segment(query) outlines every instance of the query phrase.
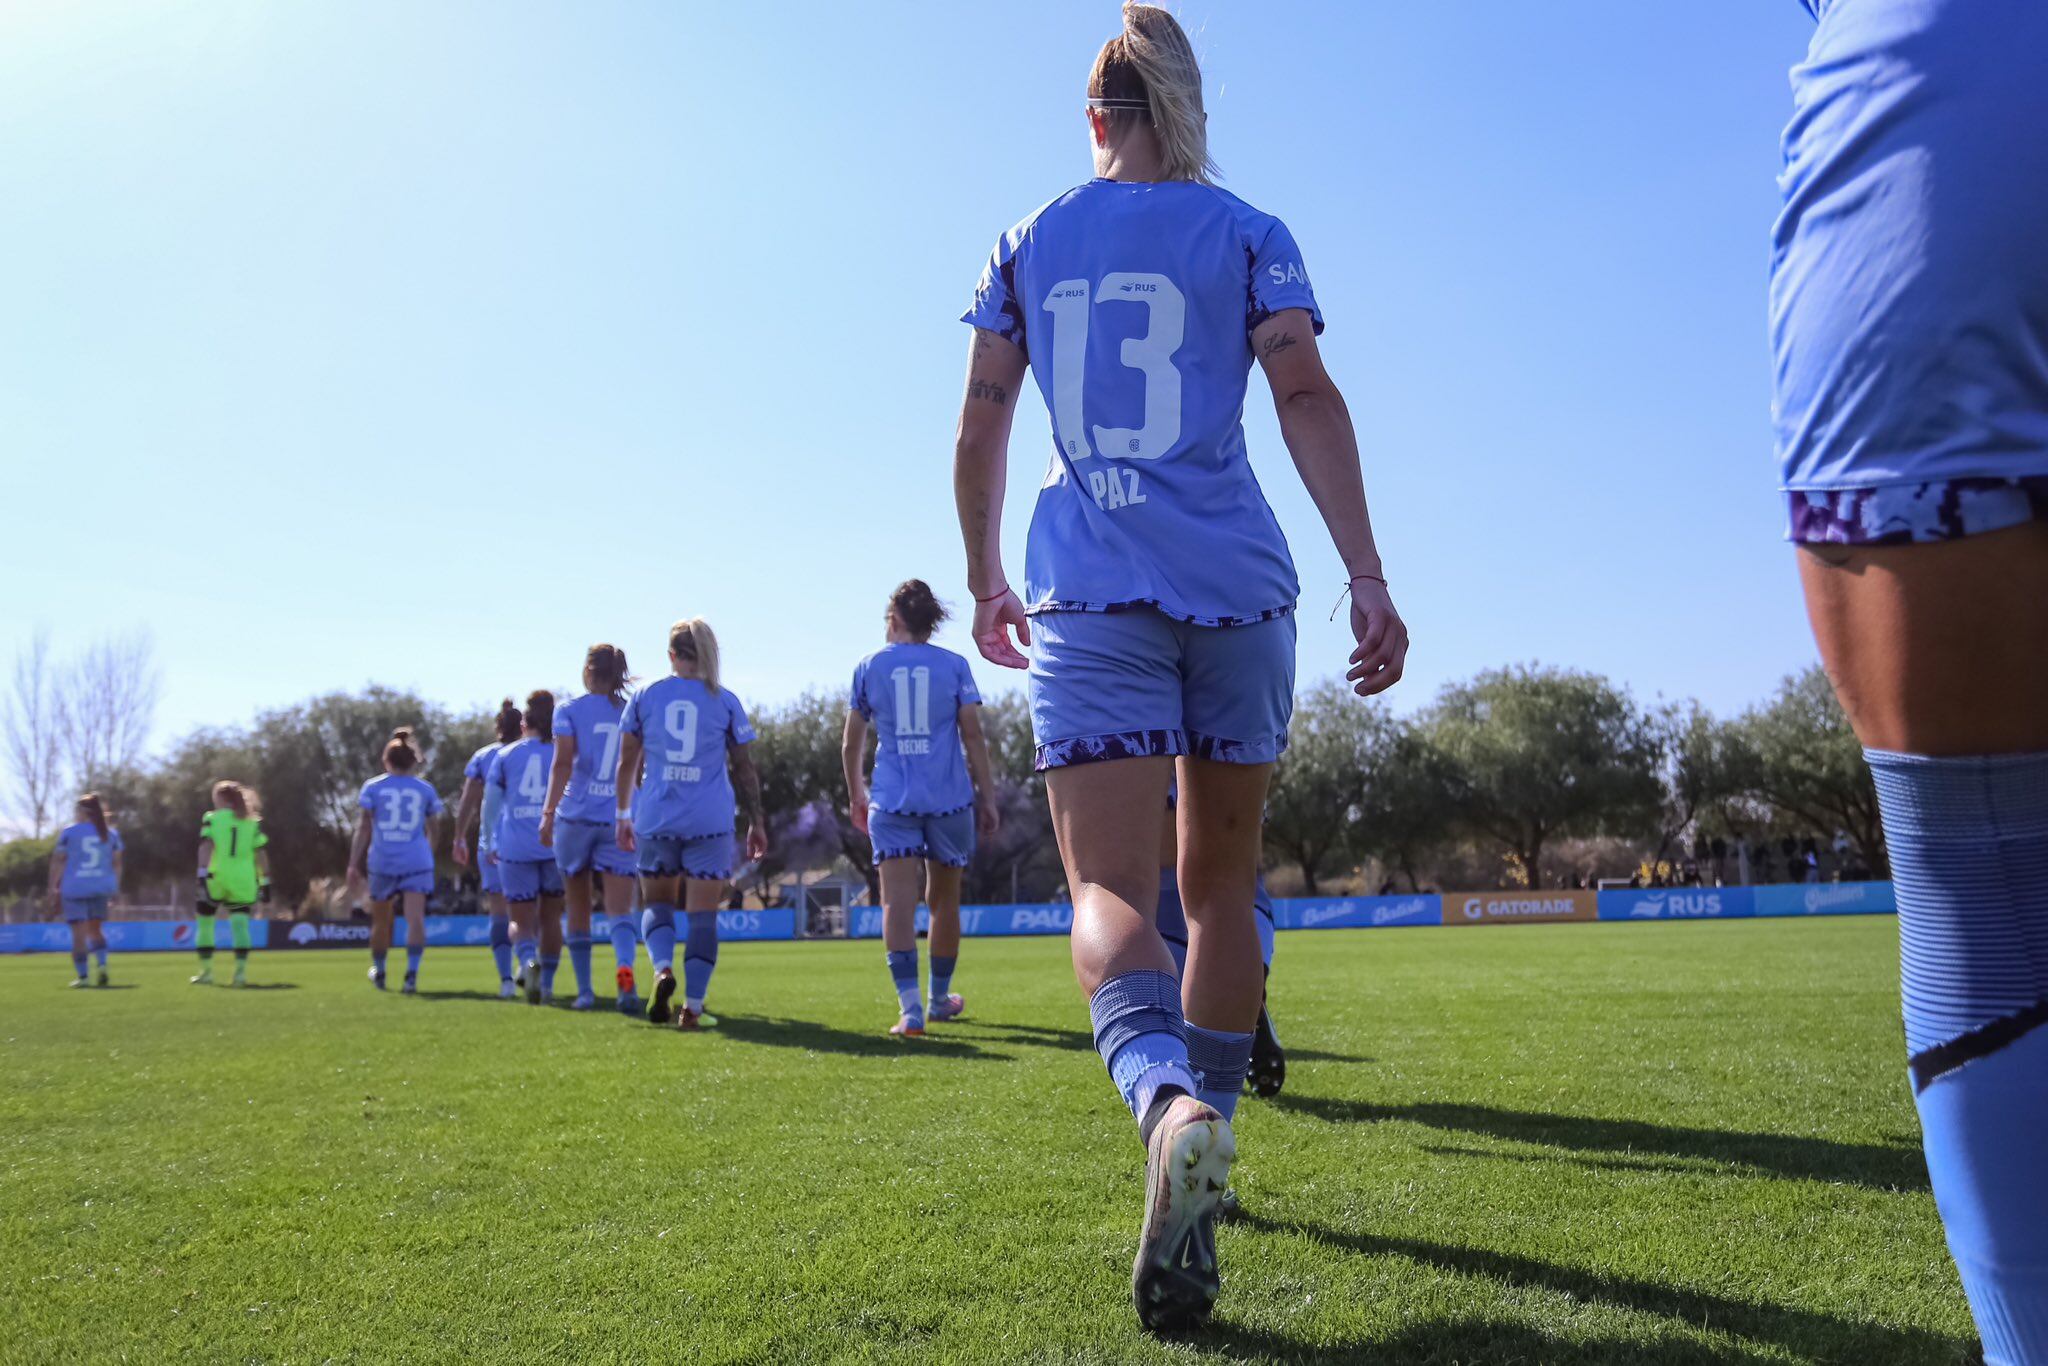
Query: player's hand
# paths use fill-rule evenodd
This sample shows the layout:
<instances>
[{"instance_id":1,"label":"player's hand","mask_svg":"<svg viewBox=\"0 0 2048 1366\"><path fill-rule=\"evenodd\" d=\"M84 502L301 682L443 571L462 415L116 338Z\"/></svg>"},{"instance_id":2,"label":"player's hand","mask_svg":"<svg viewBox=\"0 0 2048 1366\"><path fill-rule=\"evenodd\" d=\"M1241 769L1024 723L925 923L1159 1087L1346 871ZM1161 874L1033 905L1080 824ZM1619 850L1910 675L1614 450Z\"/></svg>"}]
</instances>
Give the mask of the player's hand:
<instances>
[{"instance_id":1,"label":"player's hand","mask_svg":"<svg viewBox=\"0 0 2048 1366\"><path fill-rule=\"evenodd\" d=\"M213 912L215 904L210 894L209 885L210 877L205 873L201 873L197 879L196 906L200 909L200 913L209 914Z\"/></svg>"},{"instance_id":2,"label":"player's hand","mask_svg":"<svg viewBox=\"0 0 2048 1366\"><path fill-rule=\"evenodd\" d=\"M1001 823L1000 811L993 797L978 796L975 805L976 826L979 837L984 840L990 839L997 833Z\"/></svg>"},{"instance_id":3,"label":"player's hand","mask_svg":"<svg viewBox=\"0 0 2048 1366\"><path fill-rule=\"evenodd\" d=\"M452 843L451 856L458 866L466 868L470 866L471 860L470 852L466 841L459 838Z\"/></svg>"},{"instance_id":4,"label":"player's hand","mask_svg":"<svg viewBox=\"0 0 2048 1366\"><path fill-rule=\"evenodd\" d=\"M629 815L622 815L616 819L615 834L615 842L620 851L628 853L637 852L637 838L632 819Z\"/></svg>"},{"instance_id":5,"label":"player's hand","mask_svg":"<svg viewBox=\"0 0 2048 1366\"><path fill-rule=\"evenodd\" d=\"M866 801L856 801L849 806L849 816L853 826L860 835L866 836L870 834L870 824L869 809Z\"/></svg>"},{"instance_id":6,"label":"player's hand","mask_svg":"<svg viewBox=\"0 0 2048 1366\"><path fill-rule=\"evenodd\" d=\"M1019 599L1013 591L1006 589L1000 596L985 602L977 601L973 622L972 634L980 653L990 662L1006 668L1028 669L1028 660L1010 640L1013 630L1018 644L1028 647L1031 639L1029 622Z\"/></svg>"},{"instance_id":7,"label":"player's hand","mask_svg":"<svg viewBox=\"0 0 2048 1366\"><path fill-rule=\"evenodd\" d=\"M745 848L748 859L758 862L767 855L769 848L769 840L765 829L759 822L750 825L745 842Z\"/></svg>"},{"instance_id":8,"label":"player's hand","mask_svg":"<svg viewBox=\"0 0 2048 1366\"><path fill-rule=\"evenodd\" d=\"M346 880L347 887L353 895L360 895L367 885L367 874L360 868L352 866L348 869Z\"/></svg>"},{"instance_id":9,"label":"player's hand","mask_svg":"<svg viewBox=\"0 0 2048 1366\"><path fill-rule=\"evenodd\" d=\"M543 814L539 828L539 840L544 846L552 847L555 821L555 814L551 811Z\"/></svg>"},{"instance_id":10,"label":"player's hand","mask_svg":"<svg viewBox=\"0 0 2048 1366\"><path fill-rule=\"evenodd\" d=\"M1346 678L1359 696L1371 696L1390 688L1402 675L1409 643L1408 630L1392 603L1386 586L1374 579L1362 578L1351 581L1351 623L1357 645L1351 655Z\"/></svg>"}]
</instances>

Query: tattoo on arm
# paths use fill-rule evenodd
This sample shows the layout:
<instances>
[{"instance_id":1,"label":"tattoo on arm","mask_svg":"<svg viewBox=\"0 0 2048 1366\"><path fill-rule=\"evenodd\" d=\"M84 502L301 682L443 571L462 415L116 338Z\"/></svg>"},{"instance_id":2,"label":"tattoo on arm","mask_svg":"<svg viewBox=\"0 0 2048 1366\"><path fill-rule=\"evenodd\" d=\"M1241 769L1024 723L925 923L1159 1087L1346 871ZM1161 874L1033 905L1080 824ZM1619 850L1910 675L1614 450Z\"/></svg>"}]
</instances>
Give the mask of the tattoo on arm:
<instances>
[{"instance_id":1,"label":"tattoo on arm","mask_svg":"<svg viewBox=\"0 0 2048 1366\"><path fill-rule=\"evenodd\" d=\"M967 387L967 398L982 398L998 404L1006 404L1008 399L1008 388L1001 384L970 377Z\"/></svg>"},{"instance_id":2,"label":"tattoo on arm","mask_svg":"<svg viewBox=\"0 0 2048 1366\"><path fill-rule=\"evenodd\" d=\"M1283 331L1266 338L1261 347L1261 356L1270 357L1280 352L1298 345L1297 339L1289 332Z\"/></svg>"}]
</instances>

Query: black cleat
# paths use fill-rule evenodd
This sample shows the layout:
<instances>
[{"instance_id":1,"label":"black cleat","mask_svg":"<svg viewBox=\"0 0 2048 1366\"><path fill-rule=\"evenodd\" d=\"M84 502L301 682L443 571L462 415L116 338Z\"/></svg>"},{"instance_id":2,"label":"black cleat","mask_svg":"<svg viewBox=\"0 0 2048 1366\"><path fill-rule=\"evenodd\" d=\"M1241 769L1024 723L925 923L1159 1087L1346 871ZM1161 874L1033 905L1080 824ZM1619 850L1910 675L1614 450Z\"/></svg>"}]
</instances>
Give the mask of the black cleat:
<instances>
[{"instance_id":1,"label":"black cleat","mask_svg":"<svg viewBox=\"0 0 2048 1366\"><path fill-rule=\"evenodd\" d=\"M1285 1054L1274 1030L1269 1014L1262 1005L1253 1037L1251 1057L1246 1081L1253 1094L1262 1099L1270 1099L1278 1095L1283 1088L1286 1070Z\"/></svg>"},{"instance_id":2,"label":"black cleat","mask_svg":"<svg viewBox=\"0 0 2048 1366\"><path fill-rule=\"evenodd\" d=\"M1163 1334L1195 1327L1206 1319L1220 1288L1214 1233L1215 1216L1235 1153L1230 1126L1217 1111L1185 1093L1173 1099L1148 1139L1146 1214L1133 1270L1133 1301L1144 1327Z\"/></svg>"},{"instance_id":3,"label":"black cleat","mask_svg":"<svg viewBox=\"0 0 2048 1366\"><path fill-rule=\"evenodd\" d=\"M654 990L647 1007L647 1017L651 1024L666 1026L673 1023L675 1014L671 1002L677 988L677 981L672 971L664 971L658 975Z\"/></svg>"}]
</instances>

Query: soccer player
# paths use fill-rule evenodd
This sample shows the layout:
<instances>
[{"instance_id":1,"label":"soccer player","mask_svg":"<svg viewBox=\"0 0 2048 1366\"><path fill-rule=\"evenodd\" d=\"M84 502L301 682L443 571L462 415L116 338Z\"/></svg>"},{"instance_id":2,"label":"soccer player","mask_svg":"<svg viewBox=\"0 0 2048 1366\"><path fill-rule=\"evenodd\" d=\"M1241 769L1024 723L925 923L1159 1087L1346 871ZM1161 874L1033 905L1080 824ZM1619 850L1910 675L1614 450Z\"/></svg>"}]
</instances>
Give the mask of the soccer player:
<instances>
[{"instance_id":1,"label":"soccer player","mask_svg":"<svg viewBox=\"0 0 2048 1366\"><path fill-rule=\"evenodd\" d=\"M565 882L567 909L566 941L579 988L572 1009L589 1010L596 1004L592 984L592 877L601 876L615 960L619 1010L630 1015L639 1009L633 972L638 943L632 912L635 860L617 847L613 820L620 720L629 673L625 653L611 644L596 644L587 650L583 670L585 693L559 708L555 716L553 760L540 832L541 843L551 845Z\"/></svg>"},{"instance_id":2,"label":"soccer player","mask_svg":"<svg viewBox=\"0 0 2048 1366\"><path fill-rule=\"evenodd\" d=\"M1278 1095L1285 1081L1285 1055L1270 1018L1264 983L1269 980L1276 940L1275 913L1261 872L1257 875L1253 907L1262 963L1261 1002L1245 1083L1255 1095L1268 1100ZM1179 971L1184 976L1189 931L1177 879L1177 832L1172 818L1163 827L1160 861L1160 893L1157 920L1158 930ZM1175 805L1169 792L1169 810Z\"/></svg>"},{"instance_id":3,"label":"soccer player","mask_svg":"<svg viewBox=\"0 0 2048 1366\"><path fill-rule=\"evenodd\" d=\"M351 853L348 877L354 886L368 882L372 923L369 980L378 991L386 986L386 959L392 936L394 901L402 904L406 922L407 966L401 992L410 996L417 990L417 975L426 945L425 905L433 886L435 828L444 804L432 785L413 774L421 758L411 727L395 729L381 756L385 773L366 782L358 797L360 815Z\"/></svg>"},{"instance_id":4,"label":"soccer player","mask_svg":"<svg viewBox=\"0 0 2048 1366\"><path fill-rule=\"evenodd\" d=\"M1806 57L1793 71L1794 111L1786 133L1770 292L1777 456L1805 599L1824 663L1870 762L1883 819L1899 908L1905 1036L1932 1187L1991 1366L2048 1362L2048 963L2048 333L2048 82L2048 7L2037 0L1806 0L1819 22Z\"/></svg>"},{"instance_id":5,"label":"soccer player","mask_svg":"<svg viewBox=\"0 0 2048 1366\"><path fill-rule=\"evenodd\" d=\"M494 848L510 919L510 932L520 980L530 1005L553 997L553 977L559 965L562 941L563 880L552 850L541 840L541 825L553 752L552 741L555 698L548 690L536 690L527 696L519 739L499 749L491 759L485 782L496 791L501 806Z\"/></svg>"},{"instance_id":6,"label":"soccer player","mask_svg":"<svg viewBox=\"0 0 2048 1366\"><path fill-rule=\"evenodd\" d=\"M51 858L49 888L52 898L61 902L63 920L70 926L72 960L76 973L73 987L89 986L88 959L96 957L98 986L108 986L108 948L103 928L109 898L118 892L124 841L110 824L101 797L88 792L75 803L74 823L59 833Z\"/></svg>"},{"instance_id":7,"label":"soccer player","mask_svg":"<svg viewBox=\"0 0 2048 1366\"><path fill-rule=\"evenodd\" d=\"M911 579L894 589L885 616L886 646L862 660L855 669L841 755L854 825L870 838L882 889L886 959L902 1012L889 1033L901 1037L923 1036L926 1020L949 1021L964 1012L964 1000L949 989L959 950L962 873L972 859L977 835L992 837L999 821L980 715L981 700L965 658L928 641L947 613L923 580ZM929 1015L919 996L915 914L921 893L930 908ZM872 791L863 776L869 722L878 735Z\"/></svg>"},{"instance_id":8,"label":"soccer player","mask_svg":"<svg viewBox=\"0 0 2048 1366\"><path fill-rule=\"evenodd\" d=\"M1219 1292L1212 1223L1236 1147L1228 1119L1249 1060L1262 983L1253 913L1261 806L1291 718L1297 579L1288 548L1246 457L1240 415L1254 358L1272 386L1282 435L1347 567L1355 647L1347 676L1361 694L1381 691L1399 678L1408 638L1390 600L1370 529L1352 423L1316 349L1321 322L1299 251L1283 223L1212 185L1198 67L1184 32L1165 9L1128 3L1122 32L1103 46L1089 77L1087 119L1097 178L1062 194L1000 238L963 320L975 328L956 444L955 481L980 650L995 664L1027 667L1010 635L1031 649L1029 688L1037 750L1075 909L1072 951L1101 1054L1147 1145L1147 1202L1133 1273L1133 1299L1145 1325L1164 1329L1201 1319ZM1030 522L1021 597L1005 573L999 535L1010 426L1027 363L1051 414L1057 449ZM1155 927L1166 792L1177 766L1180 796L1179 883L1191 933L1184 982Z\"/></svg>"},{"instance_id":9,"label":"soccer player","mask_svg":"<svg viewBox=\"0 0 2048 1366\"><path fill-rule=\"evenodd\" d=\"M704 1009L718 954L717 910L734 867L735 779L748 822L745 855L756 862L768 852L758 773L748 747L756 737L740 700L720 684L720 649L706 621L694 617L671 626L668 652L672 673L635 692L623 711L615 799L617 847L636 855L644 893L643 933L656 977L646 1010L650 1022L690 1031L717 1024ZM674 1009L675 911L680 900L687 913L682 1009Z\"/></svg>"},{"instance_id":10,"label":"soccer player","mask_svg":"<svg viewBox=\"0 0 2048 1366\"><path fill-rule=\"evenodd\" d=\"M490 916L489 946L498 975L500 999L510 999L516 994L509 919L494 847L502 793L486 784L489 762L499 749L520 738L521 716L518 706L509 698L503 701L495 720L496 740L477 749L464 767L465 784L458 805L453 853L456 863L467 866L472 858L468 839L473 825L477 830L476 866L480 885Z\"/></svg>"},{"instance_id":11,"label":"soccer player","mask_svg":"<svg viewBox=\"0 0 2048 1366\"><path fill-rule=\"evenodd\" d=\"M191 980L192 984L211 984L217 910L224 907L228 910L235 965L231 985L244 987L250 943L250 909L259 902L268 906L272 895L266 849L268 840L261 828L257 797L253 789L229 780L220 780L212 788L213 807L202 820L198 849L197 948L201 969Z\"/></svg>"}]
</instances>

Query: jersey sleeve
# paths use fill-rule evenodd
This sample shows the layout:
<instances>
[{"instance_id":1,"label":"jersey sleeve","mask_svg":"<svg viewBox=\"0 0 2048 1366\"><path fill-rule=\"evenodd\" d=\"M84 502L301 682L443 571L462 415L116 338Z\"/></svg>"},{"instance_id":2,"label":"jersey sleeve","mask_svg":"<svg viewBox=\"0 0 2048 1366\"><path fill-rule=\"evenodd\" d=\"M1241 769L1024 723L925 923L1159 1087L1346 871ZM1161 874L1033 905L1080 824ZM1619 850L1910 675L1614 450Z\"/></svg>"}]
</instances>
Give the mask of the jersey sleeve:
<instances>
[{"instance_id":1,"label":"jersey sleeve","mask_svg":"<svg viewBox=\"0 0 2048 1366\"><path fill-rule=\"evenodd\" d=\"M439 815L445 810L445 804L438 791L432 784L423 784L425 789L426 812L430 815Z\"/></svg>"},{"instance_id":2,"label":"jersey sleeve","mask_svg":"<svg viewBox=\"0 0 2048 1366\"><path fill-rule=\"evenodd\" d=\"M1300 251L1287 227L1278 218L1256 213L1243 224L1248 237L1247 248L1252 263L1246 327L1247 335L1276 314L1287 309L1304 309L1309 313L1315 335L1324 332L1324 323L1302 262Z\"/></svg>"},{"instance_id":3,"label":"jersey sleeve","mask_svg":"<svg viewBox=\"0 0 2048 1366\"><path fill-rule=\"evenodd\" d=\"M125 847L123 839L118 829L110 829L109 838L110 847L112 851L118 853L123 851Z\"/></svg>"},{"instance_id":4,"label":"jersey sleeve","mask_svg":"<svg viewBox=\"0 0 2048 1366\"><path fill-rule=\"evenodd\" d=\"M268 836L257 823L251 849L259 850L266 848L269 842Z\"/></svg>"},{"instance_id":5,"label":"jersey sleeve","mask_svg":"<svg viewBox=\"0 0 2048 1366\"><path fill-rule=\"evenodd\" d=\"M375 780L364 784L360 791L357 804L360 809L366 811L374 810L375 804L372 792L372 786Z\"/></svg>"},{"instance_id":6,"label":"jersey sleeve","mask_svg":"<svg viewBox=\"0 0 2048 1366\"><path fill-rule=\"evenodd\" d=\"M502 748L493 754L487 767L485 781L487 787L493 787L502 791L506 788L505 769L505 755L508 749Z\"/></svg>"},{"instance_id":7,"label":"jersey sleeve","mask_svg":"<svg viewBox=\"0 0 2048 1366\"><path fill-rule=\"evenodd\" d=\"M487 765L487 751L480 749L465 763L464 774L465 779L482 781L486 775Z\"/></svg>"},{"instance_id":8,"label":"jersey sleeve","mask_svg":"<svg viewBox=\"0 0 2048 1366\"><path fill-rule=\"evenodd\" d=\"M964 657L956 657L956 705L979 705L982 701L972 674L970 666Z\"/></svg>"},{"instance_id":9,"label":"jersey sleeve","mask_svg":"<svg viewBox=\"0 0 2048 1366\"><path fill-rule=\"evenodd\" d=\"M68 860L70 856L76 827L67 827L57 835L52 853L64 855Z\"/></svg>"},{"instance_id":10,"label":"jersey sleeve","mask_svg":"<svg viewBox=\"0 0 2048 1366\"><path fill-rule=\"evenodd\" d=\"M729 735L731 744L736 746L753 743L756 736L745 708L736 695L728 691L721 694L726 698L729 715Z\"/></svg>"},{"instance_id":11,"label":"jersey sleeve","mask_svg":"<svg viewBox=\"0 0 2048 1366\"><path fill-rule=\"evenodd\" d=\"M972 302L960 320L972 326L996 333L1028 353L1024 309L1016 294L1016 252L1022 236L1014 230L999 240L976 285Z\"/></svg>"},{"instance_id":12,"label":"jersey sleeve","mask_svg":"<svg viewBox=\"0 0 2048 1366\"><path fill-rule=\"evenodd\" d=\"M638 736L643 734L643 725L640 717L642 693L635 693L628 698L620 717L620 733Z\"/></svg>"},{"instance_id":13,"label":"jersey sleeve","mask_svg":"<svg viewBox=\"0 0 2048 1366\"><path fill-rule=\"evenodd\" d=\"M857 665L853 674L849 697L849 709L872 721L873 717L873 709L866 697L865 688L868 662L864 659Z\"/></svg>"}]
</instances>

